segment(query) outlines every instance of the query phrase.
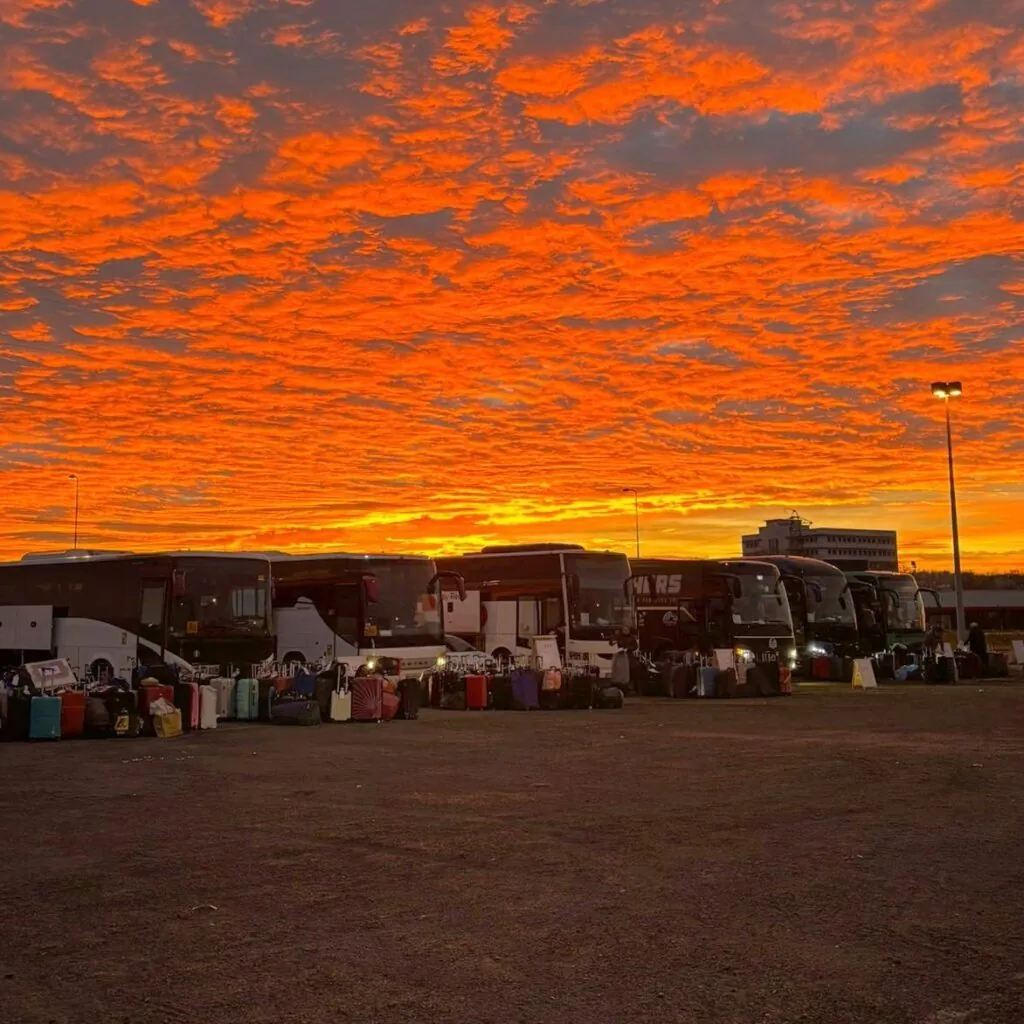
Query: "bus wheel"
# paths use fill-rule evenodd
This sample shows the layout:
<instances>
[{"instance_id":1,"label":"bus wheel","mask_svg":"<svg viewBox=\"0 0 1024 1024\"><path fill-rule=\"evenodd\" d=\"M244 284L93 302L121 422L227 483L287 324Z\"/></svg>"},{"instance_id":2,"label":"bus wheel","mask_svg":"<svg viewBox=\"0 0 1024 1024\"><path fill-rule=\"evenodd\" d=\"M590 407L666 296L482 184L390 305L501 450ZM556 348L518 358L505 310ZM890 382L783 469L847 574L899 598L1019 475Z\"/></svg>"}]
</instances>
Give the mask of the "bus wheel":
<instances>
[{"instance_id":1,"label":"bus wheel","mask_svg":"<svg viewBox=\"0 0 1024 1024\"><path fill-rule=\"evenodd\" d=\"M89 667L89 672L93 680L98 682L103 681L108 682L114 678L114 669L111 663L105 659L96 659Z\"/></svg>"},{"instance_id":2,"label":"bus wheel","mask_svg":"<svg viewBox=\"0 0 1024 1024\"><path fill-rule=\"evenodd\" d=\"M305 659L301 653L293 651L284 656L281 661L282 668L289 667L297 668L302 666L306 663Z\"/></svg>"},{"instance_id":3,"label":"bus wheel","mask_svg":"<svg viewBox=\"0 0 1024 1024\"><path fill-rule=\"evenodd\" d=\"M496 660L510 660L512 657L511 652L502 647L492 652L491 657Z\"/></svg>"}]
</instances>

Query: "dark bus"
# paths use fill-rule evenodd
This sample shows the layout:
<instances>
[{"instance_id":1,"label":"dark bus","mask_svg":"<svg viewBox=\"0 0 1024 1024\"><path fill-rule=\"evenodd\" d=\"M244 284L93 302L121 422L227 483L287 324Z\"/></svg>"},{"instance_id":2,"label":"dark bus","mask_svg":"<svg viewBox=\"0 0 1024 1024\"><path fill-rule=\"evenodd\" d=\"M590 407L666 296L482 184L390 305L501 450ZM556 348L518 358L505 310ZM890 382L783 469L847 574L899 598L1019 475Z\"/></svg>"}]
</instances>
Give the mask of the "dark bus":
<instances>
[{"instance_id":1,"label":"dark bus","mask_svg":"<svg viewBox=\"0 0 1024 1024\"><path fill-rule=\"evenodd\" d=\"M847 571L845 574L852 588L861 635L872 654L890 653L900 648L917 655L922 650L926 636L926 620L923 593L931 593L939 601L933 591L922 590L912 574L882 571Z\"/></svg>"},{"instance_id":2,"label":"dark bus","mask_svg":"<svg viewBox=\"0 0 1024 1024\"><path fill-rule=\"evenodd\" d=\"M285 665L313 663L323 659L344 662L352 671L369 662L398 661L404 674L433 669L446 650L438 589L439 573L432 558L419 556L336 553L300 556L271 553L274 581L274 615L277 632L277 660Z\"/></svg>"},{"instance_id":3,"label":"dark bus","mask_svg":"<svg viewBox=\"0 0 1024 1024\"><path fill-rule=\"evenodd\" d=\"M731 649L740 658L768 668L777 678L780 660L788 668L795 655L793 624L787 596L778 567L764 562L749 560L700 560L657 558L631 560L640 649L657 662L669 652L689 652L709 656L714 650Z\"/></svg>"},{"instance_id":4,"label":"dark bus","mask_svg":"<svg viewBox=\"0 0 1024 1024\"><path fill-rule=\"evenodd\" d=\"M437 558L438 568L459 574L464 580L468 597L457 610L445 599L446 630L490 656L500 658L531 654L534 637L555 636L564 661L584 661L607 677L622 636L633 628L632 602L628 595L629 561L624 554L589 550L574 544L539 544L516 546L490 546L477 553Z\"/></svg>"},{"instance_id":5,"label":"dark bus","mask_svg":"<svg viewBox=\"0 0 1024 1024\"><path fill-rule=\"evenodd\" d=\"M0 661L7 666L56 657L67 659L80 676L128 678L136 665L164 662L183 668L198 664L228 672L232 667L247 670L273 653L270 589L271 575L268 558L220 553L180 553L135 554L119 552L77 551L60 554L27 555L17 562L0 564Z\"/></svg>"},{"instance_id":6,"label":"dark bus","mask_svg":"<svg viewBox=\"0 0 1024 1024\"><path fill-rule=\"evenodd\" d=\"M831 660L829 679L848 680L852 671L851 660L871 653L861 642L855 600L850 583L842 570L821 560L799 556L767 555L758 557L758 561L773 564L779 569L788 597L793 619L796 653L794 671L807 678L811 675L811 659L826 658Z\"/></svg>"}]
</instances>

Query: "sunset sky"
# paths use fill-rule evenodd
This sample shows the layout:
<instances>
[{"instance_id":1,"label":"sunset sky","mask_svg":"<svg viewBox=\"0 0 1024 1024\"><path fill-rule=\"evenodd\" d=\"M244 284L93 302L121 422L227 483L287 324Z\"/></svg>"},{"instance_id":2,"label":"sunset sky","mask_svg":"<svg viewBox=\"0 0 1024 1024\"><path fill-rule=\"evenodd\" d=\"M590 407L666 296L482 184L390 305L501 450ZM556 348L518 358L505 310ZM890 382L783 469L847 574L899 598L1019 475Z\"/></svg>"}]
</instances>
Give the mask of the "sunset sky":
<instances>
[{"instance_id":1,"label":"sunset sky","mask_svg":"<svg viewBox=\"0 0 1024 1024\"><path fill-rule=\"evenodd\" d=\"M902 557L929 568L950 566L943 406L928 391L932 379L962 379L966 395L953 406L965 569L1024 568L1024 12L1017 0L523 0L510 3L366 0L0 0L0 556L71 547L74 482L81 477L81 547L451 551L498 540L564 540L631 551L634 501L621 488L640 488L646 554L736 555L741 534L794 508L817 525L898 528Z\"/></svg>"}]
</instances>

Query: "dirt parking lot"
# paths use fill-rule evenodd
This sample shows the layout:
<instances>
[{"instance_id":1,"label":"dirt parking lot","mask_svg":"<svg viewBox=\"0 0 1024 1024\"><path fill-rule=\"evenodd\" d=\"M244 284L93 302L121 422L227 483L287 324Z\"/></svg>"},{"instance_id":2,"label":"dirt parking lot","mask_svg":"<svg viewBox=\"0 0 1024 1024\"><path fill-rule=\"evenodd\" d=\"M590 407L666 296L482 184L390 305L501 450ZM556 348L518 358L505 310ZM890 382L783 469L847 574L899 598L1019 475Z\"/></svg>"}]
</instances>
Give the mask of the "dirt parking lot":
<instances>
[{"instance_id":1,"label":"dirt parking lot","mask_svg":"<svg viewBox=\"0 0 1024 1024\"><path fill-rule=\"evenodd\" d=\"M203 1022L526 1022L600 1024L613 1021L1018 1024L1024 1020L1024 686L804 691L789 700L730 702L632 701L623 712L427 713L418 721L296 729L238 724L172 741L84 741L0 747L3 895L0 905L0 1018L12 1024Z\"/></svg>"}]
</instances>

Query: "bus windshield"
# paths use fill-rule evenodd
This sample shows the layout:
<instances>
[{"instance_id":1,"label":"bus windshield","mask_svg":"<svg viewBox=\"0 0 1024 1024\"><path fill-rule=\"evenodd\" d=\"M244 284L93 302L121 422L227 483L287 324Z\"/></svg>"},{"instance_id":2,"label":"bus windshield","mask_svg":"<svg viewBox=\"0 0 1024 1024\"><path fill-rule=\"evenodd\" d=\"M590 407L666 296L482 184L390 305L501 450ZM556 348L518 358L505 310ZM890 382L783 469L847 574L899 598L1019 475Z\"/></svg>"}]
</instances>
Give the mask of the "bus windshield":
<instances>
[{"instance_id":1,"label":"bus windshield","mask_svg":"<svg viewBox=\"0 0 1024 1024\"><path fill-rule=\"evenodd\" d=\"M807 619L808 623L850 626L855 628L857 624L856 613L852 595L849 591L844 577L832 575L809 577Z\"/></svg>"},{"instance_id":2,"label":"bus windshield","mask_svg":"<svg viewBox=\"0 0 1024 1024\"><path fill-rule=\"evenodd\" d=\"M923 632L925 628L925 616L923 604L915 578L910 575L899 575L880 580L881 589L894 592L899 603L889 594L884 596L889 599L884 603L891 630L898 632Z\"/></svg>"},{"instance_id":3,"label":"bus windshield","mask_svg":"<svg viewBox=\"0 0 1024 1024\"><path fill-rule=\"evenodd\" d=\"M790 609L785 589L778 585L778 577L774 574L763 573L739 572L740 595L733 597L732 612L735 623L745 625L763 625L782 626L791 631L792 625Z\"/></svg>"},{"instance_id":4,"label":"bus windshield","mask_svg":"<svg viewBox=\"0 0 1024 1024\"><path fill-rule=\"evenodd\" d=\"M173 632L179 634L241 633L252 634L269 634L270 625L268 596L270 572L268 563L253 559L208 557L204 558L178 558L175 562L175 571L182 574L183 593L173 597L171 623Z\"/></svg>"},{"instance_id":5,"label":"bus windshield","mask_svg":"<svg viewBox=\"0 0 1024 1024\"><path fill-rule=\"evenodd\" d=\"M434 575L434 563L429 560L396 560L368 561L365 569L378 579L378 601L369 605L367 611L368 635L377 637L381 646L406 646L443 644L443 632L438 599L428 593L428 585Z\"/></svg>"},{"instance_id":6,"label":"bus windshield","mask_svg":"<svg viewBox=\"0 0 1024 1024\"><path fill-rule=\"evenodd\" d=\"M579 580L578 597L572 610L572 633L584 638L589 631L605 638L625 627L633 628L632 604L625 591L625 585L629 575L629 564L625 555L582 553L566 553L565 558L565 572Z\"/></svg>"}]
</instances>

